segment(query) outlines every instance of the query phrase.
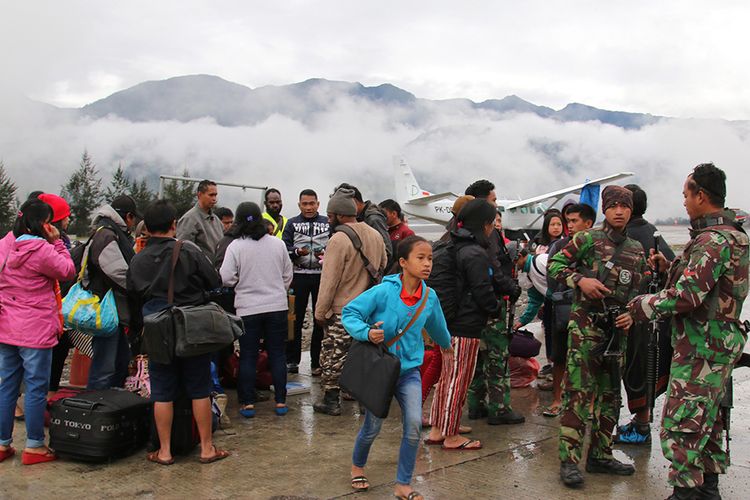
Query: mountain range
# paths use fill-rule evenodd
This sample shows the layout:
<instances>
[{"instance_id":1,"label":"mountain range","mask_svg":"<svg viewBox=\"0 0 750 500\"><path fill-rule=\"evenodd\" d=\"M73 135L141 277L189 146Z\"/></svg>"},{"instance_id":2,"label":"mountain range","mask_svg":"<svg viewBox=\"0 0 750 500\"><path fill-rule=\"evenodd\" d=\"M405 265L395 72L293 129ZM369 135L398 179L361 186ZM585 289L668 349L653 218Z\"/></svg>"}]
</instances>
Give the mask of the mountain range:
<instances>
[{"instance_id":1,"label":"mountain range","mask_svg":"<svg viewBox=\"0 0 750 500\"><path fill-rule=\"evenodd\" d=\"M336 81L316 78L288 85L251 88L210 75L190 75L170 78L165 80L143 82L77 109L58 109L59 114L95 119L113 115L132 122L167 121L187 122L210 117L219 125L229 127L256 124L275 114L306 122L317 113L332 109L340 98L347 97L366 102L374 106L385 106L397 108L403 121L417 126L436 113L471 110L499 115L530 113L544 118L567 122L580 122L595 121L627 129L637 129L665 118L648 114L604 110L578 103L572 103L559 110L534 104L514 95L477 102L465 99L432 100L419 98L409 92L388 83L376 86L365 86L359 83Z\"/></svg>"}]
</instances>

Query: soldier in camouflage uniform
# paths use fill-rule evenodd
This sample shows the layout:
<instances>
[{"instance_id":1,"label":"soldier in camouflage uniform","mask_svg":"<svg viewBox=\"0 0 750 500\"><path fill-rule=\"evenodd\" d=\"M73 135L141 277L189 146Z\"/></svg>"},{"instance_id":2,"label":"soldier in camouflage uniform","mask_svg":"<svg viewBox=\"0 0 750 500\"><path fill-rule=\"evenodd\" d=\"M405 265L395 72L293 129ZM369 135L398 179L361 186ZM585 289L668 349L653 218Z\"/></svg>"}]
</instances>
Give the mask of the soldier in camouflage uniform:
<instances>
[{"instance_id":1,"label":"soldier in camouflage uniform","mask_svg":"<svg viewBox=\"0 0 750 500\"><path fill-rule=\"evenodd\" d=\"M634 473L634 466L618 462L612 455L612 431L618 420L620 383L614 384L604 358L604 348L609 340L609 332L605 330L606 308L612 306L624 306L644 288L650 275L641 244L625 235L624 230L632 211L632 193L619 186L609 186L602 192L602 206L606 219L602 227L578 232L562 250L555 254L548 264L548 272L552 278L567 285L575 290L569 325L569 345L564 386L563 408L560 419L559 448L561 463L560 476L566 486L575 487L584 482L577 465L581 461L583 440L589 413L589 404L594 397L594 407L590 446L586 464L587 472L629 475ZM621 332L619 350L624 353L628 330L633 323L630 314L624 312L616 317L615 325Z\"/></svg>"},{"instance_id":2,"label":"soldier in camouflage uniform","mask_svg":"<svg viewBox=\"0 0 750 500\"><path fill-rule=\"evenodd\" d=\"M719 414L719 406L734 365L742 353L747 337L740 324L742 305L748 291L748 237L742 229L734 224L734 213L723 209L726 190L724 172L711 164L703 164L696 167L685 183L683 191L686 209L691 220L691 241L684 250L682 257L674 261L669 269L667 288L656 294L637 297L629 305L634 318L643 320L672 316L672 343L674 350L660 436L664 455L670 461L669 482L674 488L673 499L708 498L721 498L718 491L718 475L726 472L730 460L721 444L723 423ZM659 254L652 259L666 268L666 260Z\"/></svg>"}]
</instances>

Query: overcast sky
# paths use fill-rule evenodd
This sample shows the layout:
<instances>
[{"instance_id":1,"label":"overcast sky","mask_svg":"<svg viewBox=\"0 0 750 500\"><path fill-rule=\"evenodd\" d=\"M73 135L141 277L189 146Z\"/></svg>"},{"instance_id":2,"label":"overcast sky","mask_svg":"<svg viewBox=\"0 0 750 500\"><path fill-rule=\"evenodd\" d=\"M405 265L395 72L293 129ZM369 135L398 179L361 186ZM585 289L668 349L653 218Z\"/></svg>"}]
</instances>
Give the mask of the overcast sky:
<instances>
[{"instance_id":1,"label":"overcast sky","mask_svg":"<svg viewBox=\"0 0 750 500\"><path fill-rule=\"evenodd\" d=\"M142 81L196 73L214 74L251 87L297 82L313 77L362 82L368 86L389 82L428 99L467 97L477 101L516 94L535 103L559 108L570 102L581 102L603 108L684 117L750 118L750 65L746 54L750 41L750 7L747 1L571 1L561 2L537 1L378 1L202 1L67 1L0 0L0 66L3 70L1 87L61 106L80 106Z\"/></svg>"}]
</instances>

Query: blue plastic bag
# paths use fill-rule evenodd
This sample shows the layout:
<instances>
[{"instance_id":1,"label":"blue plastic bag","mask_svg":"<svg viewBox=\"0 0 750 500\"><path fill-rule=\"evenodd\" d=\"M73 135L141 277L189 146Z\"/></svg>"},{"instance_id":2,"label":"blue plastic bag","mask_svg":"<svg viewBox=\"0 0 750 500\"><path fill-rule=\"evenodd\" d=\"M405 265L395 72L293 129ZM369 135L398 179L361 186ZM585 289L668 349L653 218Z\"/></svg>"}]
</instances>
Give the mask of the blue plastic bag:
<instances>
[{"instance_id":1,"label":"blue plastic bag","mask_svg":"<svg viewBox=\"0 0 750 500\"><path fill-rule=\"evenodd\" d=\"M77 282L70 290L62 302L62 312L66 328L74 329L93 336L105 337L113 334L118 330L119 320L113 291L109 290L101 300L96 295L82 287L81 283Z\"/></svg>"},{"instance_id":2,"label":"blue plastic bag","mask_svg":"<svg viewBox=\"0 0 750 500\"><path fill-rule=\"evenodd\" d=\"M62 301L62 312L65 328L77 330L88 335L99 337L108 337L118 331L119 319L114 295L111 288L100 301L98 296L87 290L81 284L86 271L89 248L85 248L82 266L77 281L70 289Z\"/></svg>"}]
</instances>

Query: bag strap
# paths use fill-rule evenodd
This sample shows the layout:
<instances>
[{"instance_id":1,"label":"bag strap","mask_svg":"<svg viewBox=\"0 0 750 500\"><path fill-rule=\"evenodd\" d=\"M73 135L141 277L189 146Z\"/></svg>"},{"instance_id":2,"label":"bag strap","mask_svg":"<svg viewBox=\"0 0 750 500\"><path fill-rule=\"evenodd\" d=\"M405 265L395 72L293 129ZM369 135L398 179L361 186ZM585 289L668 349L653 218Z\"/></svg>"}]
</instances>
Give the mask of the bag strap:
<instances>
[{"instance_id":1,"label":"bag strap","mask_svg":"<svg viewBox=\"0 0 750 500\"><path fill-rule=\"evenodd\" d=\"M173 249L171 260L171 264L169 280L168 289L167 300L168 304L172 305L174 301L174 275L179 256L183 241L181 240L177 240Z\"/></svg>"},{"instance_id":2,"label":"bag strap","mask_svg":"<svg viewBox=\"0 0 750 500\"><path fill-rule=\"evenodd\" d=\"M82 282L85 275L85 271L88 263L88 257L91 250L90 246L95 236L104 226L101 226L97 228L84 245L84 253L82 258L81 269L79 273L77 278L77 282Z\"/></svg>"},{"instance_id":3,"label":"bag strap","mask_svg":"<svg viewBox=\"0 0 750 500\"><path fill-rule=\"evenodd\" d=\"M419 307L412 318L403 330L398 335L394 337L386 343L386 347L390 348L397 341L409 330L420 316L424 309L426 305L429 294L429 287L425 286L425 294Z\"/></svg>"},{"instance_id":4,"label":"bag strap","mask_svg":"<svg viewBox=\"0 0 750 500\"><path fill-rule=\"evenodd\" d=\"M365 268L373 282L377 283L379 280L379 270L374 267L362 250L362 244L361 240L355 231L349 226L345 224L341 224L335 228L336 232L342 232L347 235L356 251L358 252L363 262Z\"/></svg>"},{"instance_id":5,"label":"bag strap","mask_svg":"<svg viewBox=\"0 0 750 500\"><path fill-rule=\"evenodd\" d=\"M625 244L628 239L624 239L616 248L611 258L605 262L603 262L598 271L596 279L603 284L606 277L609 272L614 266L617 259L625 248Z\"/></svg>"}]
</instances>

